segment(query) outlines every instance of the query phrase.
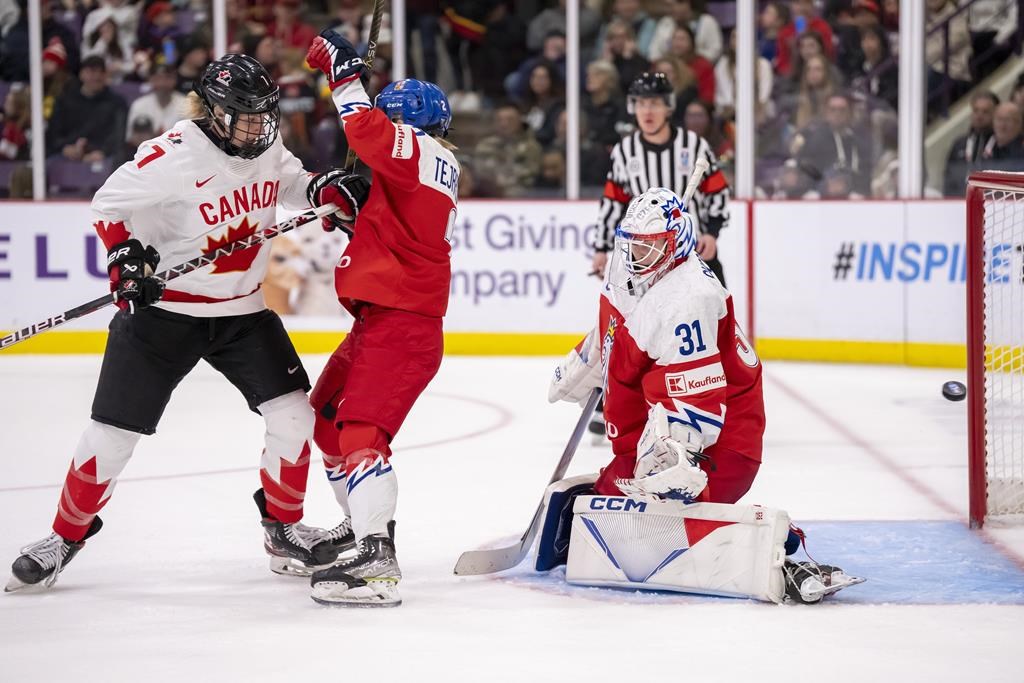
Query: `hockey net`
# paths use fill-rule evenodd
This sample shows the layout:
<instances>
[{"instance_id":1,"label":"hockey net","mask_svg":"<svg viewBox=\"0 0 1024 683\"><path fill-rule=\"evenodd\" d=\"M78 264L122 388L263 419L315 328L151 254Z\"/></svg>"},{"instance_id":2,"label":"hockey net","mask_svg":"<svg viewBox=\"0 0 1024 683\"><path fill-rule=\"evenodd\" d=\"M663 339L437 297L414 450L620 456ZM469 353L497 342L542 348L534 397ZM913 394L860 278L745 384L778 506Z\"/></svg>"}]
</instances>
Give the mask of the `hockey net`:
<instances>
[{"instance_id":1,"label":"hockey net","mask_svg":"<svg viewBox=\"0 0 1024 683\"><path fill-rule=\"evenodd\" d=\"M979 172L971 175L968 183L967 204L968 209L967 242L968 406L970 505L970 522L977 527L994 519L1021 520L1024 513L1024 173Z\"/></svg>"}]
</instances>

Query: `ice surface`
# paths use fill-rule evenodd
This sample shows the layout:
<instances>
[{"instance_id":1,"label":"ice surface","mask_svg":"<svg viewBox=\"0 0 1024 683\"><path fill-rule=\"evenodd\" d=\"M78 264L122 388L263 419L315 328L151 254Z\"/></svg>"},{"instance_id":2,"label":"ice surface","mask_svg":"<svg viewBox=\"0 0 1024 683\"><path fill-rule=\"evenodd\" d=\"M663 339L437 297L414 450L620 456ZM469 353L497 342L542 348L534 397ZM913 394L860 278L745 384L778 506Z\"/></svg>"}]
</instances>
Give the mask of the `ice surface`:
<instances>
[{"instance_id":1,"label":"ice surface","mask_svg":"<svg viewBox=\"0 0 1024 683\"><path fill-rule=\"evenodd\" d=\"M306 582L269 573L251 493L257 486L262 424L227 382L203 365L181 384L155 436L144 438L104 513L105 525L48 593L0 595L0 681L272 680L415 681L699 680L706 681L1023 680L1017 650L1024 635L1024 535L1020 527L994 528L982 536L966 531L965 404L944 401L940 384L964 373L903 368L770 363L765 374L769 424L764 466L747 500L786 509L807 527L810 551L822 562L851 557L870 581L839 594L831 606L781 607L736 600L565 587L555 574L537 576L524 567L499 577L457 578L450 573L459 552L522 533L576 418L574 407L545 401L551 359L449 358L394 444L400 488L398 536L404 606L393 611L318 608L309 598ZM12 562L20 546L48 534L62 477L89 410L100 358L0 356L0 561ZM335 502L317 467L311 471L306 522L327 525L338 520ZM569 474L597 470L608 452L585 441ZM306 363L313 377L326 359L313 356Z\"/></svg>"}]
</instances>

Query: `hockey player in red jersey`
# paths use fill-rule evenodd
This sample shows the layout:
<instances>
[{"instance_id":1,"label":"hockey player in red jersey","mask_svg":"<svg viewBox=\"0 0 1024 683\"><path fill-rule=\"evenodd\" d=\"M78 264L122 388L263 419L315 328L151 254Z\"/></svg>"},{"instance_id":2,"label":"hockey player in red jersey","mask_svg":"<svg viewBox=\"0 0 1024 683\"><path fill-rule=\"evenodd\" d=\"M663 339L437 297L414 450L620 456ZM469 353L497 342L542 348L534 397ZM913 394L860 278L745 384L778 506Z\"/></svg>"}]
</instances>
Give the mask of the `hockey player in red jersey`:
<instances>
[{"instance_id":1,"label":"hockey player in red jersey","mask_svg":"<svg viewBox=\"0 0 1024 683\"><path fill-rule=\"evenodd\" d=\"M395 555L392 524L398 489L389 446L414 403L438 370L443 352L442 319L447 307L450 283L450 246L448 238L455 221L459 167L445 140L451 117L447 99L437 86L410 78L387 86L371 105L361 82L365 66L350 42L329 29L314 41L307 56L308 64L326 74L349 144L374 175L367 203L358 214L351 241L336 268L336 288L339 299L355 318L352 330L329 360L310 397L317 416L315 436L338 500L349 514L359 549L354 557L312 575L312 598L320 603L364 606L394 606L401 603L397 588L401 574ZM334 194L325 194L314 198L315 202L336 201Z\"/></svg>"},{"instance_id":2,"label":"hockey player in red jersey","mask_svg":"<svg viewBox=\"0 0 1024 683\"><path fill-rule=\"evenodd\" d=\"M615 232L613 252L601 298L598 324L557 368L549 390L549 399L583 402L595 387L604 387L605 417L614 457L599 475L592 491L599 495L690 502L737 503L750 488L760 467L765 420L762 390L762 365L735 318L732 297L695 251L698 226L674 191L654 187L632 200ZM840 588L860 581L829 565L787 560L785 568L786 591L792 601L813 602ZM788 555L797 551L802 536L794 529L785 545Z\"/></svg>"},{"instance_id":3,"label":"hockey player in red jersey","mask_svg":"<svg viewBox=\"0 0 1024 683\"><path fill-rule=\"evenodd\" d=\"M601 474L596 486L598 494L643 493L693 500L734 503L750 488L759 467L765 419L761 383L761 365L754 350L735 321L732 298L695 251L697 223L670 189L652 188L631 203L616 232L615 249L601 299L599 322L577 351L570 353L552 383L549 399L583 399L592 387L606 382L605 416L615 458Z\"/></svg>"},{"instance_id":4,"label":"hockey player in red jersey","mask_svg":"<svg viewBox=\"0 0 1024 683\"><path fill-rule=\"evenodd\" d=\"M50 536L26 547L14 563L10 589L43 582L48 586L102 524L98 514L109 500L117 479L142 435L153 434L176 385L203 359L241 391L250 408L266 420L266 444L260 463L261 486L255 497L262 511L266 551L283 559L315 566L332 563L340 550L319 530L301 525L314 418L307 399L308 378L278 316L266 308L259 288L267 269L270 243L218 258L210 267L174 281L173 290L151 276L161 258L175 264L276 223L276 207L306 208L310 176L278 138L279 92L265 68L250 56L230 54L210 64L190 96L191 118L177 123L170 131L141 145L134 158L117 169L94 196L91 206L95 228L108 251L108 271L119 308L112 321L89 423L74 452Z\"/></svg>"}]
</instances>

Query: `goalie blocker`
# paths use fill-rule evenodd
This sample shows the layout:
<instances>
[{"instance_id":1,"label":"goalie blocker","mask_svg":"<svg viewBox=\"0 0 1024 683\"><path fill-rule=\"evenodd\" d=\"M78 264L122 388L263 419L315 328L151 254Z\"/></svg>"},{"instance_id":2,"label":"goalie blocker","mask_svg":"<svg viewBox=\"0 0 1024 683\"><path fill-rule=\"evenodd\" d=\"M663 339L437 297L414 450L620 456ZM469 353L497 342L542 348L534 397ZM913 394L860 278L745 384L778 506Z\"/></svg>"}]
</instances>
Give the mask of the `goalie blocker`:
<instances>
[{"instance_id":1,"label":"goalie blocker","mask_svg":"<svg viewBox=\"0 0 1024 683\"><path fill-rule=\"evenodd\" d=\"M760 506L710 503L685 504L671 500L640 500L628 497L590 495L596 475L583 475L553 483L546 492L545 520L538 548L536 569L542 572L566 563L566 580L569 584L694 593L719 596L749 598L776 603L791 602L813 603L847 586L864 581L831 566L786 559L798 547L799 539L791 530L788 513Z\"/></svg>"}]
</instances>

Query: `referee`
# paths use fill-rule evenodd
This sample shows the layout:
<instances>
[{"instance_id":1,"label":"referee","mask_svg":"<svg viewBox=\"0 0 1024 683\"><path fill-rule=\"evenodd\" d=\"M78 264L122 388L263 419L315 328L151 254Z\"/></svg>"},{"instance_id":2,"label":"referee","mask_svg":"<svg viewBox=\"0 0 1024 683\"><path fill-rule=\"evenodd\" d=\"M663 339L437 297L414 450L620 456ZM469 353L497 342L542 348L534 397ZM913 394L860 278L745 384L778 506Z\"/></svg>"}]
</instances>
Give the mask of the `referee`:
<instances>
[{"instance_id":1,"label":"referee","mask_svg":"<svg viewBox=\"0 0 1024 683\"><path fill-rule=\"evenodd\" d=\"M729 216L728 203L730 192L725 176L718 167L714 153L706 140L693 132L670 124L670 119L675 106L675 96L672 86L663 73L644 73L630 84L627 100L627 111L636 117L639 130L619 141L611 151L611 169L608 174L600 206L598 234L592 266L594 275L603 276L614 237L615 230L630 200L652 187L666 187L682 197L696 158L703 157L709 162L709 169L692 199L688 210L698 217L701 230L696 251L724 285L722 266L717 258L717 238L721 229L727 227Z\"/></svg>"}]
</instances>

